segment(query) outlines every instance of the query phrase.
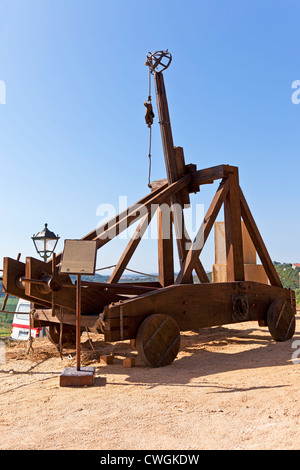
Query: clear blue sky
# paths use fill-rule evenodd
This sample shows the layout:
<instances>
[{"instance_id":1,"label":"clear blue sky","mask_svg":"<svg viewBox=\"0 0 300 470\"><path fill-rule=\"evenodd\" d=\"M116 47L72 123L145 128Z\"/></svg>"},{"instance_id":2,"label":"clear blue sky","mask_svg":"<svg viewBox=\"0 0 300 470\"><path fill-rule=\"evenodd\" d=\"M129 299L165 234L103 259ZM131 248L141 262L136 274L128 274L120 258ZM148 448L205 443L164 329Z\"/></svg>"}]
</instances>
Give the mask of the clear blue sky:
<instances>
[{"instance_id":1,"label":"clear blue sky","mask_svg":"<svg viewBox=\"0 0 300 470\"><path fill-rule=\"evenodd\" d=\"M61 236L59 252L65 238L80 238L98 225L97 207L102 203L118 204L118 196L127 196L130 205L148 193L148 130L144 121L144 103L148 94L148 73L144 63L147 52L169 48L174 60L164 75L166 85L175 145L183 146L187 163L195 163L199 169L224 163L238 166L243 190L273 260L300 263L299 171L300 129L300 106L292 103L292 81L300 79L299 56L300 30L299 26L300 4L295 0L205 0L109 0L0 0L0 79L6 83L6 105L0 105L1 211L0 256L36 256L31 238L47 222L50 228ZM142 244L129 267L153 273L157 270L156 241L147 240ZM152 178L158 179L166 177L158 124L156 119L153 129ZM115 264L126 243L122 240L107 245L98 255L97 267ZM204 187L194 202L203 203L207 208L215 188ZM206 269L212 269L212 237L201 258Z\"/></svg>"}]
</instances>

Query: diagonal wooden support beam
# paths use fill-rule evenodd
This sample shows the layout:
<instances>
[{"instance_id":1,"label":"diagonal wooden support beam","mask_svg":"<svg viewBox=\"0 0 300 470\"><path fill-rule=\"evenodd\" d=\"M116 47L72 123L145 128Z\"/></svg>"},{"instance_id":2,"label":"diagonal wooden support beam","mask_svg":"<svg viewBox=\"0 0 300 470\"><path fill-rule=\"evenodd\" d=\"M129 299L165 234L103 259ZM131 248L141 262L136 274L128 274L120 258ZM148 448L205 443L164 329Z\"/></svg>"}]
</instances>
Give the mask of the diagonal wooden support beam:
<instances>
[{"instance_id":1,"label":"diagonal wooden support beam","mask_svg":"<svg viewBox=\"0 0 300 470\"><path fill-rule=\"evenodd\" d=\"M82 240L98 240L98 249L127 228L130 224L144 216L146 211L150 210L152 204L159 204L163 202L171 196L190 184L192 175L188 174L170 185L165 184L125 210L112 219L83 237ZM55 257L58 265L61 260L62 252Z\"/></svg>"},{"instance_id":2,"label":"diagonal wooden support beam","mask_svg":"<svg viewBox=\"0 0 300 470\"><path fill-rule=\"evenodd\" d=\"M146 213L151 211L153 207L162 203L167 200L190 183L191 179L191 175L187 174L182 178L163 189L156 195L149 199L145 204L141 204L140 207L136 207L132 210L128 212L128 214L106 230L101 234L98 233L94 239L98 242L97 246L98 250L101 246L103 246L113 238L126 229L132 223L138 220L146 214Z\"/></svg>"},{"instance_id":3,"label":"diagonal wooden support beam","mask_svg":"<svg viewBox=\"0 0 300 470\"><path fill-rule=\"evenodd\" d=\"M240 188L241 214L243 219L250 236L254 245L258 255L263 265L270 282L272 286L282 287L282 284L275 268L264 243L247 203L243 193Z\"/></svg>"},{"instance_id":4,"label":"diagonal wooden support beam","mask_svg":"<svg viewBox=\"0 0 300 470\"><path fill-rule=\"evenodd\" d=\"M146 214L142 219L142 220L136 229L133 235L125 249L115 268L108 281L108 283L114 283L118 282L127 266L130 260L133 255L135 250L139 244L156 210L152 210Z\"/></svg>"},{"instance_id":5,"label":"diagonal wooden support beam","mask_svg":"<svg viewBox=\"0 0 300 470\"><path fill-rule=\"evenodd\" d=\"M90 232L86 235L81 238L83 240L94 240L97 236L97 234L102 233L110 227L114 223L116 223L122 219L131 211L135 210L142 205L147 203L151 199L157 195L166 188L168 187L168 183L166 181L165 183L135 203L127 208L116 216L103 224L98 228ZM56 255L56 261L58 265L61 260L62 252ZM50 260L46 263L51 263L52 261Z\"/></svg>"},{"instance_id":6,"label":"diagonal wooden support beam","mask_svg":"<svg viewBox=\"0 0 300 470\"><path fill-rule=\"evenodd\" d=\"M176 284L188 283L188 280L192 272L195 267L200 254L212 228L217 216L226 197L228 193L229 187L229 183L227 178L222 180L217 191L209 208L202 224L198 232L192 245L187 254L181 269L178 275L176 280Z\"/></svg>"}]
</instances>

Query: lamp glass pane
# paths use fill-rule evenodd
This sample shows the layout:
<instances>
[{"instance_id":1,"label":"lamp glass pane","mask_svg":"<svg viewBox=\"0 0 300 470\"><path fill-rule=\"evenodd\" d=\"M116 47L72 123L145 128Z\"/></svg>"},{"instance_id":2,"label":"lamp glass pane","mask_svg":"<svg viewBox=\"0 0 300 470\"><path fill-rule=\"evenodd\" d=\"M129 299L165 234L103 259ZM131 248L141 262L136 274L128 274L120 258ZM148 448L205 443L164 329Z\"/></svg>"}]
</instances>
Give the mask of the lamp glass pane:
<instances>
[{"instance_id":1,"label":"lamp glass pane","mask_svg":"<svg viewBox=\"0 0 300 470\"><path fill-rule=\"evenodd\" d=\"M35 239L34 242L36 246L37 251L39 252L44 251L44 242L43 238L42 240Z\"/></svg>"},{"instance_id":2,"label":"lamp glass pane","mask_svg":"<svg viewBox=\"0 0 300 470\"><path fill-rule=\"evenodd\" d=\"M46 251L48 252L52 252L54 249L57 242L57 239L46 239Z\"/></svg>"}]
</instances>

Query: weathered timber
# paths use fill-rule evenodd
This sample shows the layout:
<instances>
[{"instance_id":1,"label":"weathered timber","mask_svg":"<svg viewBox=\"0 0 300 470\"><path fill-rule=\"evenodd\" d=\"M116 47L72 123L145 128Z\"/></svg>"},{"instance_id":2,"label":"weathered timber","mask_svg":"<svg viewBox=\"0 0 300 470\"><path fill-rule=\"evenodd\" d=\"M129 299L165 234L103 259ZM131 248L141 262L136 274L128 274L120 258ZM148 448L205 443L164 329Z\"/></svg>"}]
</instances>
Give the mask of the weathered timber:
<instances>
[{"instance_id":1,"label":"weathered timber","mask_svg":"<svg viewBox=\"0 0 300 470\"><path fill-rule=\"evenodd\" d=\"M142 238L154 214L154 210L152 210L146 214L138 226L126 247L115 268L108 281L108 283L114 283L118 282L127 266Z\"/></svg>"},{"instance_id":2,"label":"weathered timber","mask_svg":"<svg viewBox=\"0 0 300 470\"><path fill-rule=\"evenodd\" d=\"M174 283L174 271L173 248L172 222L172 218L170 212L170 204L165 203L163 208L160 206L158 209L158 258L159 280L160 284L164 287L170 285Z\"/></svg>"},{"instance_id":3,"label":"weathered timber","mask_svg":"<svg viewBox=\"0 0 300 470\"><path fill-rule=\"evenodd\" d=\"M294 311L294 292L290 290L249 281L236 282L201 284L186 284L174 285L118 303L104 307L104 318L105 322L113 318L127 318L128 328L123 331L123 339L128 339L136 337L138 327L146 316L159 313L172 316L176 321L181 331L233 323L245 320L241 311L240 320L237 320L235 299L246 299L249 310L246 317L247 321L255 321L266 322L267 312L272 302L276 300L283 300L289 303ZM105 340L112 341L120 340L121 328L121 323L120 328L116 327L114 331L109 331L109 326L104 326Z\"/></svg>"},{"instance_id":4,"label":"weathered timber","mask_svg":"<svg viewBox=\"0 0 300 470\"><path fill-rule=\"evenodd\" d=\"M296 321L295 318L295 313L290 303L286 300L275 300L270 306L268 310L267 317L267 324L270 332L274 340L278 342L286 341L292 338L294 334Z\"/></svg>"},{"instance_id":5,"label":"weathered timber","mask_svg":"<svg viewBox=\"0 0 300 470\"><path fill-rule=\"evenodd\" d=\"M138 330L136 340L136 347L141 358L145 363L152 367L160 367L168 365L172 363L178 354L180 346L180 330L175 320L168 315L160 314L153 314L144 319Z\"/></svg>"},{"instance_id":6,"label":"weathered timber","mask_svg":"<svg viewBox=\"0 0 300 470\"><path fill-rule=\"evenodd\" d=\"M243 247L241 221L241 214L240 195L239 184L238 171L237 167L233 173L229 174L228 178L229 184L229 190L224 201L225 229L226 248L227 258L227 281L244 281L245 277L244 270Z\"/></svg>"}]
</instances>

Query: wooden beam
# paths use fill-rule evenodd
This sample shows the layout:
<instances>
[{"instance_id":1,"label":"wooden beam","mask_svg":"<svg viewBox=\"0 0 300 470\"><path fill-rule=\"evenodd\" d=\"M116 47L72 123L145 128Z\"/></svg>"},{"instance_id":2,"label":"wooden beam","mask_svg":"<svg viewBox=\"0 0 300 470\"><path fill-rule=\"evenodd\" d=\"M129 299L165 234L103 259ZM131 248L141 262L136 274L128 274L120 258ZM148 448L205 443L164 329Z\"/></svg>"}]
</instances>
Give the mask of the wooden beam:
<instances>
[{"instance_id":1,"label":"wooden beam","mask_svg":"<svg viewBox=\"0 0 300 470\"><path fill-rule=\"evenodd\" d=\"M104 245L128 227L132 223L138 220L145 215L145 212L149 212L154 209L154 205L159 205L167 200L190 183L191 175L187 174L182 178L173 183L160 191L159 193L155 195L144 204L139 207L131 211L124 217L106 230L101 234L96 236L94 240L97 240L97 249Z\"/></svg>"},{"instance_id":2,"label":"wooden beam","mask_svg":"<svg viewBox=\"0 0 300 470\"><path fill-rule=\"evenodd\" d=\"M181 269L178 275L176 280L176 284L187 283L190 276L193 270L213 225L228 192L229 188L229 184L227 179L223 179L220 184L218 189L209 208L202 224L191 247L188 252Z\"/></svg>"},{"instance_id":3,"label":"wooden beam","mask_svg":"<svg viewBox=\"0 0 300 470\"><path fill-rule=\"evenodd\" d=\"M202 264L198 258L195 263L195 264L194 268L198 277L198 278L201 283L210 283L210 281L206 272Z\"/></svg>"},{"instance_id":4,"label":"wooden beam","mask_svg":"<svg viewBox=\"0 0 300 470\"><path fill-rule=\"evenodd\" d=\"M243 219L250 236L254 245L258 255L263 265L270 282L272 286L282 287L282 284L275 268L264 243L250 210L247 203L243 193L240 188L241 214Z\"/></svg>"},{"instance_id":5,"label":"wooden beam","mask_svg":"<svg viewBox=\"0 0 300 470\"><path fill-rule=\"evenodd\" d=\"M154 75L158 115L161 133L162 142L167 178L169 185L170 185L179 179L178 169L181 173L184 162L184 157L183 152L175 150L174 146L170 119L167 99L163 76L162 72L155 72ZM180 266L181 266L185 257L185 246L183 226L184 226L183 218L181 193L178 191L171 195L171 201L173 208L173 218ZM191 183L191 174L189 178Z\"/></svg>"},{"instance_id":6,"label":"wooden beam","mask_svg":"<svg viewBox=\"0 0 300 470\"><path fill-rule=\"evenodd\" d=\"M177 323L181 331L189 331L194 329L235 323L241 321L264 321L268 310L272 302L276 300L284 300L290 304L294 303L290 289L286 289L249 281L239 282L211 283L207 284L186 284L169 286L150 293L141 295L133 299L129 299L121 303L111 304L104 308L104 332L106 341L120 341L121 317L123 322L127 321L127 329L122 332L123 339L130 339L136 337L138 329L144 318L151 314L160 313L172 316ZM249 308L246 318L236 318L233 313L233 300L241 296L246 296Z\"/></svg>"},{"instance_id":7,"label":"wooden beam","mask_svg":"<svg viewBox=\"0 0 300 470\"><path fill-rule=\"evenodd\" d=\"M180 178L184 176L187 173L186 168L184 156L184 152L182 147L174 147L174 152L176 169L177 177ZM182 208L191 206L190 205L189 191L188 186L181 191L178 195L180 197L180 201L182 205Z\"/></svg>"},{"instance_id":8,"label":"wooden beam","mask_svg":"<svg viewBox=\"0 0 300 470\"><path fill-rule=\"evenodd\" d=\"M195 265L194 268L198 277L199 281L202 283L209 283L210 281L206 272L199 258L195 261ZM185 238L187 243L190 244L192 243L190 238L186 230L185 231Z\"/></svg>"},{"instance_id":9,"label":"wooden beam","mask_svg":"<svg viewBox=\"0 0 300 470\"><path fill-rule=\"evenodd\" d=\"M141 222L136 229L126 248L123 253L116 266L107 283L114 283L118 282L127 266L135 250L139 244L150 222L153 215L154 215L154 211L149 212L143 218Z\"/></svg>"},{"instance_id":10,"label":"wooden beam","mask_svg":"<svg viewBox=\"0 0 300 470\"><path fill-rule=\"evenodd\" d=\"M112 224L124 219L128 213L138 209L140 206L145 204L151 199L162 192L168 185L168 181L164 181L158 187L148 194L146 196L127 208L116 216L111 219L103 224L98 228L90 232L86 235L81 238L83 240L95 240L98 234L105 232ZM56 259L57 265L61 262L62 251L60 253L56 255ZM46 263L51 263L51 260Z\"/></svg>"},{"instance_id":11,"label":"wooden beam","mask_svg":"<svg viewBox=\"0 0 300 470\"><path fill-rule=\"evenodd\" d=\"M244 281L245 279L244 269L243 248L241 221L241 214L240 193L238 173L237 167L236 170L228 176L229 186L229 190L224 202L225 231L227 266L227 282L236 281Z\"/></svg>"},{"instance_id":12,"label":"wooden beam","mask_svg":"<svg viewBox=\"0 0 300 470\"><path fill-rule=\"evenodd\" d=\"M175 152L171 127L169 112L167 99L163 76L162 72L154 72L154 79L156 94L157 106L159 122L160 126L163 149L164 154L167 177L169 184L170 184L177 180L178 178L176 163Z\"/></svg>"},{"instance_id":13,"label":"wooden beam","mask_svg":"<svg viewBox=\"0 0 300 470\"><path fill-rule=\"evenodd\" d=\"M159 207L157 215L158 217L158 259L159 281L162 286L165 287L174 283L174 271L173 248L172 220L170 204L164 203L164 205Z\"/></svg>"},{"instance_id":14,"label":"wooden beam","mask_svg":"<svg viewBox=\"0 0 300 470\"><path fill-rule=\"evenodd\" d=\"M228 177L229 175L237 170L237 167L222 164L217 166L211 167L193 172L192 177L192 185L198 184L199 185L204 184L208 184L218 179L222 179Z\"/></svg>"}]
</instances>

